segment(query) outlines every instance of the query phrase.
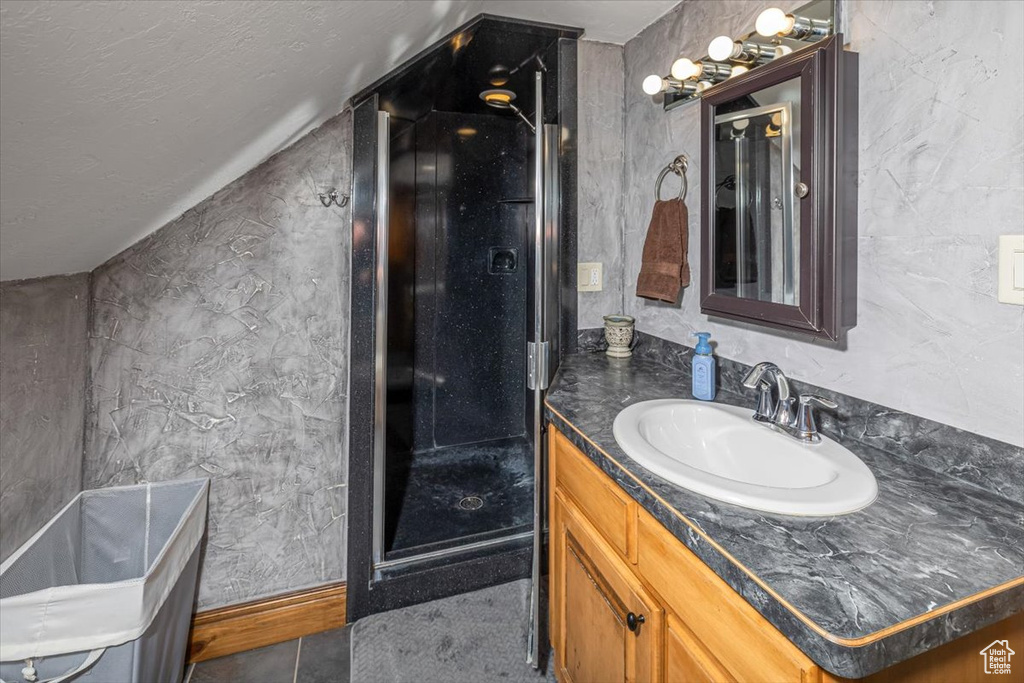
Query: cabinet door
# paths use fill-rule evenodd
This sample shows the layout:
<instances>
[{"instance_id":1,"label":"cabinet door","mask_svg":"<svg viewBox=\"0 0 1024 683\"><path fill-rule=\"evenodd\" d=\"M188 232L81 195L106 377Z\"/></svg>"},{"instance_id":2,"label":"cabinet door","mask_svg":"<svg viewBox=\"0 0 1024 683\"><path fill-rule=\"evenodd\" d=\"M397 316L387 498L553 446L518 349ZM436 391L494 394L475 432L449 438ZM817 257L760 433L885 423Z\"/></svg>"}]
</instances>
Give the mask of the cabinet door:
<instances>
[{"instance_id":1,"label":"cabinet door","mask_svg":"<svg viewBox=\"0 0 1024 683\"><path fill-rule=\"evenodd\" d=\"M679 619L670 613L666 615L665 660L665 683L733 683L735 680L702 645Z\"/></svg>"},{"instance_id":2,"label":"cabinet door","mask_svg":"<svg viewBox=\"0 0 1024 683\"><path fill-rule=\"evenodd\" d=\"M561 496L556 496L556 504L559 508L556 542L560 544L558 574L554 579L554 591L561 632L555 642L561 646L557 653L558 677L562 683L605 683L658 681L661 677L659 663L662 610L647 594L629 568L601 538L573 504Z\"/></svg>"}]
</instances>

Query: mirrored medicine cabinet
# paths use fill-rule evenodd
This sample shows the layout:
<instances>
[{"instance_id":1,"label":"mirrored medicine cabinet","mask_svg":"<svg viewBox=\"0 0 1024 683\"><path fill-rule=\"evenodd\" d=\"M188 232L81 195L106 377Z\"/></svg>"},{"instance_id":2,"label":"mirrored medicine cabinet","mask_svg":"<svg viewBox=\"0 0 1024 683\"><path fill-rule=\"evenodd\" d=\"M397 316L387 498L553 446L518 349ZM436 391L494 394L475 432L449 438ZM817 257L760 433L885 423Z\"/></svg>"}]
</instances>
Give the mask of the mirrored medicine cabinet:
<instances>
[{"instance_id":1,"label":"mirrored medicine cabinet","mask_svg":"<svg viewBox=\"0 0 1024 683\"><path fill-rule=\"evenodd\" d=\"M836 341L856 322L856 296L857 54L843 50L842 35L835 35L719 84L701 94L702 159L701 308L703 314L763 325Z\"/></svg>"}]
</instances>

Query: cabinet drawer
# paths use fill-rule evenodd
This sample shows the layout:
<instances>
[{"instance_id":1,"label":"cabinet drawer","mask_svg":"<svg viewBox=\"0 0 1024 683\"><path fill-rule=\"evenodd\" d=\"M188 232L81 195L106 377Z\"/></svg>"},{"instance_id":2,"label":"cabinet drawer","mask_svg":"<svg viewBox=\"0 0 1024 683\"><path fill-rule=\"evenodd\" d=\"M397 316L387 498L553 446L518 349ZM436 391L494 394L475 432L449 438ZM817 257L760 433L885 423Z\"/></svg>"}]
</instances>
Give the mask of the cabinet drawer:
<instances>
[{"instance_id":1,"label":"cabinet drawer","mask_svg":"<svg viewBox=\"0 0 1024 683\"><path fill-rule=\"evenodd\" d=\"M689 648L695 654L705 652L714 653L714 659L734 678L741 681L790 681L815 680L818 672L816 665L677 539L643 509L638 514L637 545L637 566L640 574L665 602L665 606L678 617L695 639L703 645L703 649ZM699 662L685 663L691 667Z\"/></svg>"},{"instance_id":2,"label":"cabinet drawer","mask_svg":"<svg viewBox=\"0 0 1024 683\"><path fill-rule=\"evenodd\" d=\"M631 539L635 522L635 503L606 475L562 434L555 431L552 470L554 477L554 486L570 496L576 504L612 547L631 560L636 556L630 550L634 545Z\"/></svg>"}]
</instances>

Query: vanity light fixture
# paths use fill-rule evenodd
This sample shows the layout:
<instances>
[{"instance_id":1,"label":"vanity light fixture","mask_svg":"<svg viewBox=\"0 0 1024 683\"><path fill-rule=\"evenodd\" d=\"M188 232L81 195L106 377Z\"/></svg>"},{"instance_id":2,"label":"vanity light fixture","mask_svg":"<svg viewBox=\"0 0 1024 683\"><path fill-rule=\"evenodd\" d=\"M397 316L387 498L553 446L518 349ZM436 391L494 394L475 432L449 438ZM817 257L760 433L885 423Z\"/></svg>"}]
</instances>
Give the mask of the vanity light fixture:
<instances>
[{"instance_id":1,"label":"vanity light fixture","mask_svg":"<svg viewBox=\"0 0 1024 683\"><path fill-rule=\"evenodd\" d=\"M672 76L682 81L691 80L717 82L724 80L731 75L732 67L727 64L721 64L714 62L699 61L695 62L687 58L680 58L673 63L671 69Z\"/></svg>"},{"instance_id":2,"label":"vanity light fixture","mask_svg":"<svg viewBox=\"0 0 1024 683\"><path fill-rule=\"evenodd\" d=\"M819 40L831 34L831 22L822 20L812 19L793 14L788 14L776 7L772 7L760 12L755 24L755 32L764 37L785 37L800 40Z\"/></svg>"},{"instance_id":3,"label":"vanity light fixture","mask_svg":"<svg viewBox=\"0 0 1024 683\"><path fill-rule=\"evenodd\" d=\"M772 62L834 35L843 35L842 29L846 26L846 0L805 0L804 4L788 12L776 7L768 7L757 16L756 25L746 33L719 35L709 42L705 56L681 54L672 62L667 76L651 75L644 80L643 89L649 95L663 94L659 101L666 110L702 99L708 90L714 91L722 83L762 67L770 68ZM844 35L843 45L848 44L849 37Z\"/></svg>"},{"instance_id":4,"label":"vanity light fixture","mask_svg":"<svg viewBox=\"0 0 1024 683\"><path fill-rule=\"evenodd\" d=\"M641 85L644 93L651 96L666 92L672 92L686 94L692 94L700 91L698 84L691 82L684 82L680 79L672 77L663 77L657 74L653 74L646 77Z\"/></svg>"},{"instance_id":5,"label":"vanity light fixture","mask_svg":"<svg viewBox=\"0 0 1024 683\"><path fill-rule=\"evenodd\" d=\"M702 70L698 62L695 62L687 58L681 58L672 63L671 72L674 77L682 80L691 79L699 75Z\"/></svg>"},{"instance_id":6,"label":"vanity light fixture","mask_svg":"<svg viewBox=\"0 0 1024 683\"><path fill-rule=\"evenodd\" d=\"M708 56L713 60L720 62L736 61L758 65L768 62L775 58L775 51L773 46L759 44L747 41L735 41L730 36L722 35L712 40L708 47Z\"/></svg>"},{"instance_id":7,"label":"vanity light fixture","mask_svg":"<svg viewBox=\"0 0 1024 683\"><path fill-rule=\"evenodd\" d=\"M729 36L721 35L712 40L708 47L708 56L712 59L719 61L725 61L734 58L739 45Z\"/></svg>"}]
</instances>

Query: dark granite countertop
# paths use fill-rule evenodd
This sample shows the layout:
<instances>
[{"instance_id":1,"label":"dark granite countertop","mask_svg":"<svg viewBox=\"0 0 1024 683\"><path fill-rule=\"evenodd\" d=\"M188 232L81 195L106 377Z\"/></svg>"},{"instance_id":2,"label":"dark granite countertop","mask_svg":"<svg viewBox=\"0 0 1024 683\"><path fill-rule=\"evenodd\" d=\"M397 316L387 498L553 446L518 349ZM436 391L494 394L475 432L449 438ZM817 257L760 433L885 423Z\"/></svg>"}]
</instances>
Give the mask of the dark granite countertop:
<instances>
[{"instance_id":1,"label":"dark granite countertop","mask_svg":"<svg viewBox=\"0 0 1024 683\"><path fill-rule=\"evenodd\" d=\"M838 676L865 676L1024 610L1024 505L957 478L899 458L841 434L837 439L869 465L878 482L878 499L866 509L845 516L812 518L777 516L718 502L673 485L643 469L620 449L611 433L614 418L622 408L640 401L663 398L690 398L688 374L645 358L611 359L600 353L582 353L565 358L547 397L547 419L564 433L629 494L820 666ZM718 401L751 406L753 398L720 392Z\"/></svg>"}]
</instances>

